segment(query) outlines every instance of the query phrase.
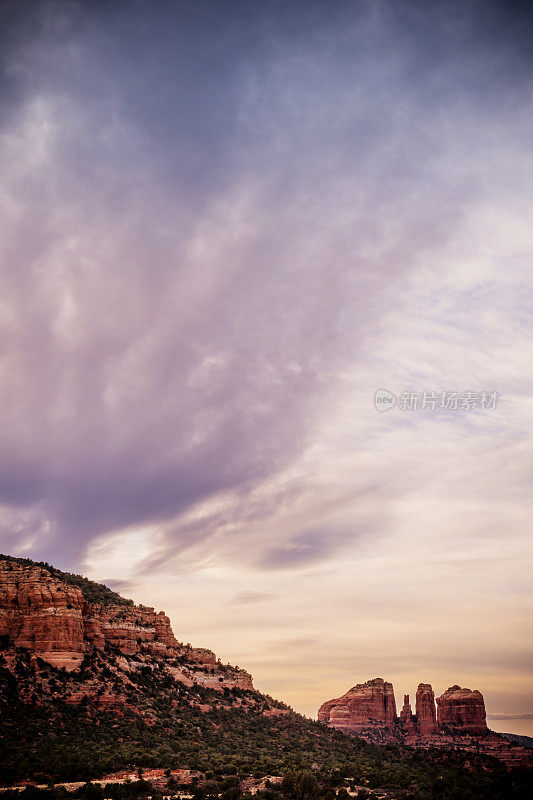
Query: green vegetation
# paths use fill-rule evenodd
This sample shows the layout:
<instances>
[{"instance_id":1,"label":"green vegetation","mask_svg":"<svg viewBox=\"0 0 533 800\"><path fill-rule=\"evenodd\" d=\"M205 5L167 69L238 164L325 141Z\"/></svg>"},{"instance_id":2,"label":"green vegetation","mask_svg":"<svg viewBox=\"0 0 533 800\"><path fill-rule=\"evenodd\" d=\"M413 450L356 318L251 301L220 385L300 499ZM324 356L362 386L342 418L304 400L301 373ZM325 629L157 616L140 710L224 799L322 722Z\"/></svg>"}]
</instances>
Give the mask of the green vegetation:
<instances>
[{"instance_id":1,"label":"green vegetation","mask_svg":"<svg viewBox=\"0 0 533 800\"><path fill-rule=\"evenodd\" d=\"M340 800L348 800L344 788L364 786L366 792L389 792L391 797L415 800L530 800L531 790L527 777L517 772L510 774L493 759L454 751L416 751L392 745L371 745L308 720L267 697L254 692L239 691L222 694L197 686L187 688L176 682L154 661L126 674L115 670L113 653L89 653L79 671L68 673L38 661L39 677L34 674L27 651L20 650L13 670L0 666L1 727L0 736L0 777L5 786L29 776L42 783L97 778L121 769L188 768L201 771L208 778L195 789L195 800L205 800L221 794L224 800L239 800L241 792L234 780L223 787L219 777L284 775L283 787L267 786L257 800L335 800L335 788L340 788ZM117 796L106 788L105 797L120 800L142 790L142 781L120 791L132 794ZM103 688L121 698L113 705L102 705L99 701ZM98 800L99 788L93 786L94 795L80 795L81 800ZM44 794L35 800L61 800ZM265 716L265 710L283 712L276 716ZM19 800L33 800L26 792Z\"/></svg>"},{"instance_id":2,"label":"green vegetation","mask_svg":"<svg viewBox=\"0 0 533 800\"><path fill-rule=\"evenodd\" d=\"M386 787L375 778L364 786L358 785L351 776L340 775L343 786L338 788L340 770L323 770L314 765L312 769L286 771L281 782L267 780L255 796L258 800L345 800L352 797L362 800L463 800L530 800L530 788L518 778L512 781L507 776L490 777L473 774L448 771L434 778L424 786L420 780L420 772L414 772L415 781L408 787L397 785ZM9 791L3 793L4 800L102 800L130 800L141 799L159 800L164 795L179 798L181 793L192 794L193 800L244 800L253 796L246 791L246 783L239 775L219 773L208 772L194 779L192 784L179 785L173 776L169 779L157 779L153 782L143 779L121 783L94 784L89 781L73 791L68 791L63 787L50 784L47 788L27 787L23 792Z\"/></svg>"}]
</instances>

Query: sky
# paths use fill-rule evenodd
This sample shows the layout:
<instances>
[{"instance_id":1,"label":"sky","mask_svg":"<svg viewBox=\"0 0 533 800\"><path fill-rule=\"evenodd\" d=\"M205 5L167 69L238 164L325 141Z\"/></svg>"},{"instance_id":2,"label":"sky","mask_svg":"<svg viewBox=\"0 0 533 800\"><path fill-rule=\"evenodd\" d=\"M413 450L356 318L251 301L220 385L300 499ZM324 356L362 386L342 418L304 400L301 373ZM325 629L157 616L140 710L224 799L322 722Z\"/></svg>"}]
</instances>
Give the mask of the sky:
<instances>
[{"instance_id":1,"label":"sky","mask_svg":"<svg viewBox=\"0 0 533 800\"><path fill-rule=\"evenodd\" d=\"M397 704L421 682L431 683L437 695L455 683L483 692L492 729L533 735L531 632L532 413L533 93L533 15L526 2L379 0L101 2L5 0L0 6L0 550L88 575L141 602L167 611L177 639L213 649L223 660L249 669L258 688L313 717L321 703L374 676L393 681ZM376 410L377 390L394 394L394 408Z\"/></svg>"}]
</instances>

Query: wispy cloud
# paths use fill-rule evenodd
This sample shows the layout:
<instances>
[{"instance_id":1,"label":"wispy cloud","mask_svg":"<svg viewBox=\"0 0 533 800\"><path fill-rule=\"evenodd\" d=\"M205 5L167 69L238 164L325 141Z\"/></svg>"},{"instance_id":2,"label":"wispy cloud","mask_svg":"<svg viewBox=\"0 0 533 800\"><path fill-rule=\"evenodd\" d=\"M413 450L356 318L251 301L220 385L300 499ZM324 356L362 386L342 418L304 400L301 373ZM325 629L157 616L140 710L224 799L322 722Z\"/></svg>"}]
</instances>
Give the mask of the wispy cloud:
<instances>
[{"instance_id":1,"label":"wispy cloud","mask_svg":"<svg viewBox=\"0 0 533 800\"><path fill-rule=\"evenodd\" d=\"M273 597L272 593L265 592L245 591L241 591L232 598L229 602L230 605L255 604L269 599Z\"/></svg>"}]
</instances>

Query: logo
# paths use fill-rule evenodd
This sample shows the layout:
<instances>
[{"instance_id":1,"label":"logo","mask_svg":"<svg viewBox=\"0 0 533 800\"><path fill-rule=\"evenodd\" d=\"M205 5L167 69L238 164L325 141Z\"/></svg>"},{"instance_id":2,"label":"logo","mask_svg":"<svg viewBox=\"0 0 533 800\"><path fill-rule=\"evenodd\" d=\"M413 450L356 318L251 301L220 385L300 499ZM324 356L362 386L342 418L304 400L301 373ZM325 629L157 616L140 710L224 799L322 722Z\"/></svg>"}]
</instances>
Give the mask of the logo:
<instances>
[{"instance_id":1,"label":"logo","mask_svg":"<svg viewBox=\"0 0 533 800\"><path fill-rule=\"evenodd\" d=\"M392 409L396 403L396 396L387 390L383 389L378 389L375 394L375 407L377 411L382 412Z\"/></svg>"}]
</instances>

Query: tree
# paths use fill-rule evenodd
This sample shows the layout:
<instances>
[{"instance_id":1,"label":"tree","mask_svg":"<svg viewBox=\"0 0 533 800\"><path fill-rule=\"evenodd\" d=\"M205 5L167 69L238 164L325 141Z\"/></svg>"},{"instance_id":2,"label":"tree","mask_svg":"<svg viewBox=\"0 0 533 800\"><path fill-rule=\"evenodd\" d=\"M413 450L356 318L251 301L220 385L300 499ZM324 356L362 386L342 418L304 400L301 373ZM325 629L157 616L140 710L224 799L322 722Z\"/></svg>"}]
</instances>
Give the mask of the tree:
<instances>
[{"instance_id":1,"label":"tree","mask_svg":"<svg viewBox=\"0 0 533 800\"><path fill-rule=\"evenodd\" d=\"M318 785L315 777L311 771L306 770L298 774L297 778L296 795L299 800L306 800L309 798L314 798L317 794Z\"/></svg>"},{"instance_id":2,"label":"tree","mask_svg":"<svg viewBox=\"0 0 533 800\"><path fill-rule=\"evenodd\" d=\"M282 792L286 795L291 796L295 794L296 785L296 781L294 773L289 769L284 775L282 780L281 787Z\"/></svg>"}]
</instances>

